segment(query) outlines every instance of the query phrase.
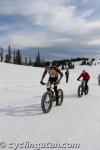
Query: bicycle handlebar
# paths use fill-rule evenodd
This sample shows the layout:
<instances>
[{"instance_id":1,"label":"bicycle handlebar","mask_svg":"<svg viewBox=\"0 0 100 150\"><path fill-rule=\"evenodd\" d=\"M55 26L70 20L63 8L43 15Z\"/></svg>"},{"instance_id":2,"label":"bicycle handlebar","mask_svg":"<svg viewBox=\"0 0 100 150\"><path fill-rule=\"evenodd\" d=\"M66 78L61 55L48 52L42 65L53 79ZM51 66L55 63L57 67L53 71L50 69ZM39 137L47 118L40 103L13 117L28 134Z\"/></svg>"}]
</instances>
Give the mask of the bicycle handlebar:
<instances>
[{"instance_id":1,"label":"bicycle handlebar","mask_svg":"<svg viewBox=\"0 0 100 150\"><path fill-rule=\"evenodd\" d=\"M78 80L77 78L77 81L85 81L83 80Z\"/></svg>"},{"instance_id":2,"label":"bicycle handlebar","mask_svg":"<svg viewBox=\"0 0 100 150\"><path fill-rule=\"evenodd\" d=\"M48 85L48 82L46 83L42 81L42 82L39 83L42 85ZM54 83L56 84L52 84L55 85L60 84L58 83ZM50 85L51 85L51 84L50 83Z\"/></svg>"}]
</instances>

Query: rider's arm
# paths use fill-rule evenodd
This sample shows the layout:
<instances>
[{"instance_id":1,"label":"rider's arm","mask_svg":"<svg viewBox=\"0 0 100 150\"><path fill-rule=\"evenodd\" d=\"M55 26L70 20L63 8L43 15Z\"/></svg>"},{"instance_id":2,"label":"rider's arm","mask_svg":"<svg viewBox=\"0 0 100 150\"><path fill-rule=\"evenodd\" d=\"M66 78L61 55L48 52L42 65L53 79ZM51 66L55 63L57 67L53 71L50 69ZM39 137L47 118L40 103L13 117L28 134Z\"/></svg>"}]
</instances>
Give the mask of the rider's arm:
<instances>
[{"instance_id":1,"label":"rider's arm","mask_svg":"<svg viewBox=\"0 0 100 150\"><path fill-rule=\"evenodd\" d=\"M61 77L57 80L60 82L61 78L62 80L63 74L59 69L58 72L60 76Z\"/></svg>"},{"instance_id":2,"label":"rider's arm","mask_svg":"<svg viewBox=\"0 0 100 150\"><path fill-rule=\"evenodd\" d=\"M45 68L45 72L44 70L41 80L42 83L43 81L43 80L46 74L47 74L47 70Z\"/></svg>"},{"instance_id":3,"label":"rider's arm","mask_svg":"<svg viewBox=\"0 0 100 150\"><path fill-rule=\"evenodd\" d=\"M82 72L81 75L76 79L79 80L82 76L83 78L83 76Z\"/></svg>"},{"instance_id":4,"label":"rider's arm","mask_svg":"<svg viewBox=\"0 0 100 150\"><path fill-rule=\"evenodd\" d=\"M60 81L63 76L63 74L60 70L59 75L60 73Z\"/></svg>"}]
</instances>

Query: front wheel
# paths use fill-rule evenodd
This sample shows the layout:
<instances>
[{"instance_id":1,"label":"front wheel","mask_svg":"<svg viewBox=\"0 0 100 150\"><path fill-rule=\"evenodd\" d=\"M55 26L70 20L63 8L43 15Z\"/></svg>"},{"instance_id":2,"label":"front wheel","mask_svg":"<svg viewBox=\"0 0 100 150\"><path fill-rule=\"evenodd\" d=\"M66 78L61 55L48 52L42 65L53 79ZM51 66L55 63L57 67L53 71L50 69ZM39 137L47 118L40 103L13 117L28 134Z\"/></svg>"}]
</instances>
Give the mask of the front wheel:
<instances>
[{"instance_id":1,"label":"front wheel","mask_svg":"<svg viewBox=\"0 0 100 150\"><path fill-rule=\"evenodd\" d=\"M83 93L83 86L81 84L78 88L78 97L82 97Z\"/></svg>"},{"instance_id":2,"label":"front wheel","mask_svg":"<svg viewBox=\"0 0 100 150\"><path fill-rule=\"evenodd\" d=\"M56 106L58 106L62 105L64 96L62 89L58 89L58 105Z\"/></svg>"},{"instance_id":3,"label":"front wheel","mask_svg":"<svg viewBox=\"0 0 100 150\"><path fill-rule=\"evenodd\" d=\"M50 111L52 107L52 98L50 93L49 92L45 92L42 97L41 103L41 107L43 112L46 113L50 112Z\"/></svg>"}]
</instances>

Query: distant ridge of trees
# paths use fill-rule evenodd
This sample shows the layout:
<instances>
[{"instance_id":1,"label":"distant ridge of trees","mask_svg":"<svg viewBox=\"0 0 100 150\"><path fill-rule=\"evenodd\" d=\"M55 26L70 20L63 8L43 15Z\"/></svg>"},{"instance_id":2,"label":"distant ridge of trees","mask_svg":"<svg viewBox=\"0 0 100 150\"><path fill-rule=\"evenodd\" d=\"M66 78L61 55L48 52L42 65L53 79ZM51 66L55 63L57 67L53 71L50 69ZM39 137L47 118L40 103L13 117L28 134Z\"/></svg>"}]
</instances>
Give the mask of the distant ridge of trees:
<instances>
[{"instance_id":1,"label":"distant ridge of trees","mask_svg":"<svg viewBox=\"0 0 100 150\"><path fill-rule=\"evenodd\" d=\"M30 66L41 67L45 67L50 65L51 64L55 66L62 66L62 69L65 69L66 67L66 65L69 69L73 69L74 67L75 62L81 62L80 65L92 65L94 60L95 60L93 57L91 60L88 58L82 57L81 59L80 57L68 59L59 60L47 61L46 61L42 58L41 57L39 50L37 52L36 56L35 61L32 61L32 59L30 56L29 58L25 56L24 57L21 51L22 50L17 49L19 50L13 50L12 52L11 47L9 44L8 49L6 54L4 54L4 49L2 48L0 48L0 62L13 63L13 64L24 65Z\"/></svg>"}]
</instances>

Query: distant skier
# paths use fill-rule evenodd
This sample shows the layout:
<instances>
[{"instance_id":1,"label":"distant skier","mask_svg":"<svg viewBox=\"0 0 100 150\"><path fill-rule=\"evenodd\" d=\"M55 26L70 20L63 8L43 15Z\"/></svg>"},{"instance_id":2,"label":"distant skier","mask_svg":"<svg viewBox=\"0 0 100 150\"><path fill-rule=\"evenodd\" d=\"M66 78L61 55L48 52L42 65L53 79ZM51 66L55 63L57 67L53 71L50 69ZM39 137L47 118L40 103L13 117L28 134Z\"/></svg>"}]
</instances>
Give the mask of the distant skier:
<instances>
[{"instance_id":1,"label":"distant skier","mask_svg":"<svg viewBox=\"0 0 100 150\"><path fill-rule=\"evenodd\" d=\"M67 67L67 70L65 72L66 79L66 83L68 83L69 75L69 69Z\"/></svg>"},{"instance_id":2,"label":"distant skier","mask_svg":"<svg viewBox=\"0 0 100 150\"><path fill-rule=\"evenodd\" d=\"M98 85L100 85L100 75L99 73L98 80Z\"/></svg>"}]
</instances>

